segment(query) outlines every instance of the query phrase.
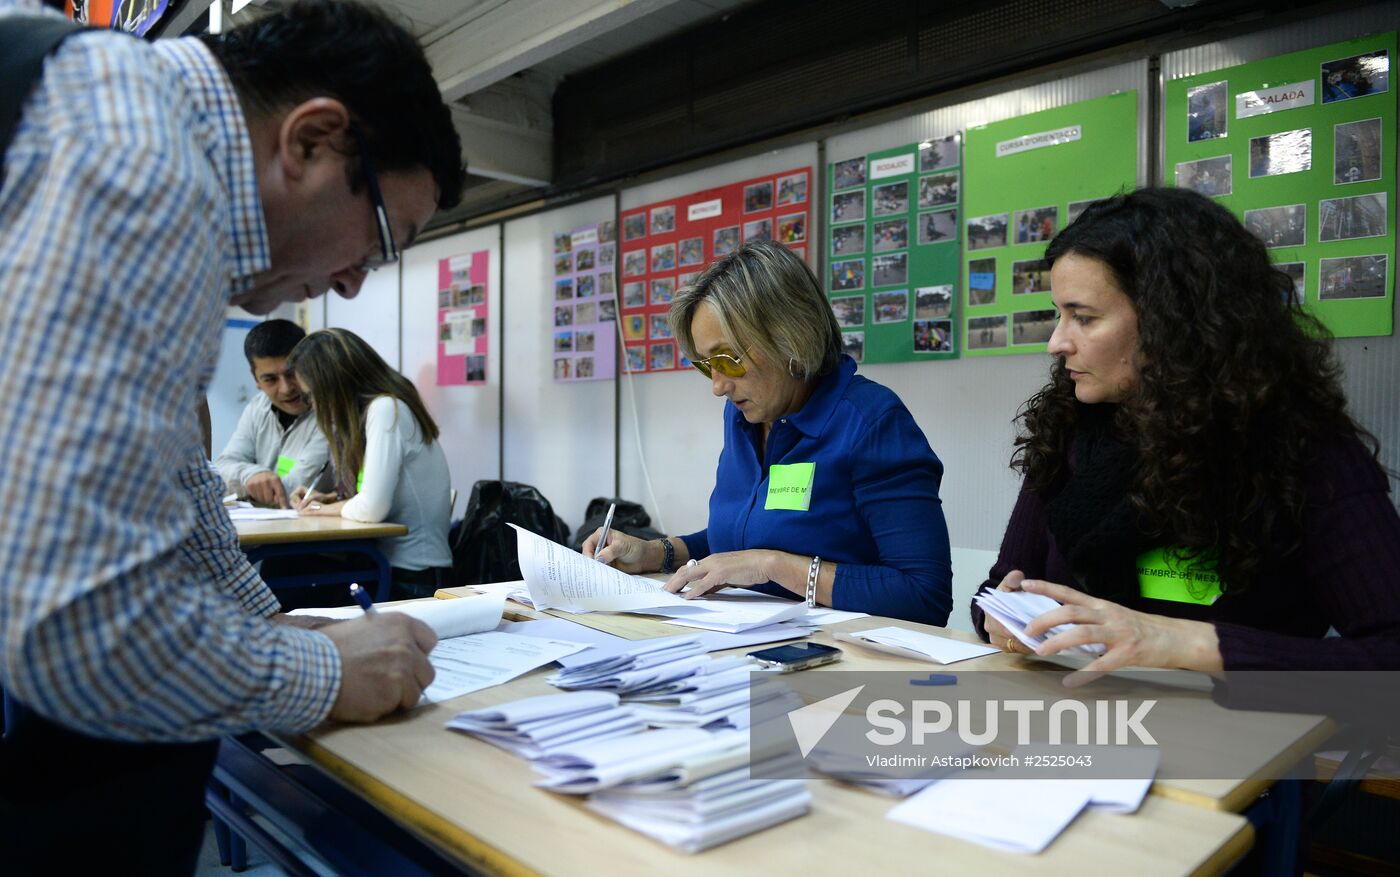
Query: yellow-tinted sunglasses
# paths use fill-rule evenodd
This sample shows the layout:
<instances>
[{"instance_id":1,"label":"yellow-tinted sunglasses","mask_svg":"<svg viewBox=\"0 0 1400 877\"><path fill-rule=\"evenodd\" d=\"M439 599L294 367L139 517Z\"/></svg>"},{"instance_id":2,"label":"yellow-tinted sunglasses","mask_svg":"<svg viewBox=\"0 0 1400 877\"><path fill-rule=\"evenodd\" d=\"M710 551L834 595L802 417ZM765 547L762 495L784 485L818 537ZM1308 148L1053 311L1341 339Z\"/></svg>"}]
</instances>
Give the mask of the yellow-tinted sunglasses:
<instances>
[{"instance_id":1,"label":"yellow-tinted sunglasses","mask_svg":"<svg viewBox=\"0 0 1400 877\"><path fill-rule=\"evenodd\" d=\"M730 378L740 378L746 374L746 367L742 361L743 354L737 356L725 353L717 353L707 358L692 360L692 365L708 378L712 378L712 370Z\"/></svg>"}]
</instances>

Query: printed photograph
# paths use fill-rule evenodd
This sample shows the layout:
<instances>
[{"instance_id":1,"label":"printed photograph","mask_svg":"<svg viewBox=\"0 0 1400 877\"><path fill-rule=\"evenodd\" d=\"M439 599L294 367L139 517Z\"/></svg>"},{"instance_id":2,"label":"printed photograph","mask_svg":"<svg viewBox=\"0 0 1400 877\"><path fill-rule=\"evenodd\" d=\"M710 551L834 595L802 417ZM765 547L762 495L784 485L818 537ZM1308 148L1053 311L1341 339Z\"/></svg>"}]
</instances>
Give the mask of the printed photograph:
<instances>
[{"instance_id":1,"label":"printed photograph","mask_svg":"<svg viewBox=\"0 0 1400 877\"><path fill-rule=\"evenodd\" d=\"M596 266L596 250L592 248L579 249L574 255L575 259L575 271L580 272L593 270Z\"/></svg>"},{"instance_id":2,"label":"printed photograph","mask_svg":"<svg viewBox=\"0 0 1400 877\"><path fill-rule=\"evenodd\" d=\"M615 240L615 222L612 220L606 220L599 223L597 227L597 239L599 243L607 243Z\"/></svg>"},{"instance_id":3,"label":"printed photograph","mask_svg":"<svg viewBox=\"0 0 1400 877\"><path fill-rule=\"evenodd\" d=\"M599 318L599 322L612 322L616 320L616 301L613 299L606 299L598 302Z\"/></svg>"},{"instance_id":4,"label":"printed photograph","mask_svg":"<svg viewBox=\"0 0 1400 877\"><path fill-rule=\"evenodd\" d=\"M572 247L572 238L570 233L556 233L553 235L554 251L556 254L569 253Z\"/></svg>"},{"instance_id":5,"label":"printed photograph","mask_svg":"<svg viewBox=\"0 0 1400 877\"><path fill-rule=\"evenodd\" d=\"M597 303L590 302L576 305L575 312L575 322L579 325L585 325L597 322Z\"/></svg>"},{"instance_id":6,"label":"printed photograph","mask_svg":"<svg viewBox=\"0 0 1400 877\"><path fill-rule=\"evenodd\" d=\"M738 248L740 244L740 229L736 226L718 229L714 233L714 245L713 249L715 258L719 258L728 254Z\"/></svg>"},{"instance_id":7,"label":"printed photograph","mask_svg":"<svg viewBox=\"0 0 1400 877\"><path fill-rule=\"evenodd\" d=\"M872 256L871 267L872 286L879 286L902 285L907 283L908 273L908 256L906 252Z\"/></svg>"},{"instance_id":8,"label":"printed photograph","mask_svg":"<svg viewBox=\"0 0 1400 877\"><path fill-rule=\"evenodd\" d=\"M857 327L865 324L865 296L857 295L832 298L831 303L838 325L844 327Z\"/></svg>"},{"instance_id":9,"label":"printed photograph","mask_svg":"<svg viewBox=\"0 0 1400 877\"><path fill-rule=\"evenodd\" d=\"M909 185L908 181L897 182L874 186L871 191L873 209L871 214L876 217L905 213L909 210Z\"/></svg>"},{"instance_id":10,"label":"printed photograph","mask_svg":"<svg viewBox=\"0 0 1400 877\"><path fill-rule=\"evenodd\" d=\"M831 223L837 223L865 219L865 199L866 193L864 189L854 191L834 194L832 198L832 208Z\"/></svg>"},{"instance_id":11,"label":"printed photograph","mask_svg":"<svg viewBox=\"0 0 1400 877\"><path fill-rule=\"evenodd\" d=\"M570 378L571 364L569 358L556 358L554 361L554 380L566 380Z\"/></svg>"},{"instance_id":12,"label":"printed photograph","mask_svg":"<svg viewBox=\"0 0 1400 877\"><path fill-rule=\"evenodd\" d=\"M980 217L972 218L967 221L967 234L965 246L969 250L973 250L1004 246L1007 242L1008 214L996 214Z\"/></svg>"},{"instance_id":13,"label":"printed photograph","mask_svg":"<svg viewBox=\"0 0 1400 877\"><path fill-rule=\"evenodd\" d=\"M1386 193L1376 193L1343 198L1322 200L1319 206L1319 231L1321 242L1380 236L1387 234Z\"/></svg>"},{"instance_id":14,"label":"printed photograph","mask_svg":"<svg viewBox=\"0 0 1400 877\"><path fill-rule=\"evenodd\" d=\"M591 298L595 293L595 275L583 275L576 278L576 287L575 298Z\"/></svg>"},{"instance_id":15,"label":"printed photograph","mask_svg":"<svg viewBox=\"0 0 1400 877\"><path fill-rule=\"evenodd\" d=\"M1363 97L1388 91L1389 62L1387 52L1383 50L1376 52L1328 62L1321 64L1322 104Z\"/></svg>"},{"instance_id":16,"label":"printed photograph","mask_svg":"<svg viewBox=\"0 0 1400 877\"><path fill-rule=\"evenodd\" d=\"M558 306L554 308L554 324L556 327L569 326L573 324L574 310L572 306Z\"/></svg>"},{"instance_id":17,"label":"printed photograph","mask_svg":"<svg viewBox=\"0 0 1400 877\"><path fill-rule=\"evenodd\" d=\"M1032 311L1018 312L1014 314L1012 319L1013 331L1013 344L1046 344L1055 330L1057 311L1052 308Z\"/></svg>"},{"instance_id":18,"label":"printed photograph","mask_svg":"<svg viewBox=\"0 0 1400 877\"><path fill-rule=\"evenodd\" d=\"M623 315L622 326L623 338L627 340L644 340L646 336L646 316L637 314Z\"/></svg>"},{"instance_id":19,"label":"printed photograph","mask_svg":"<svg viewBox=\"0 0 1400 877\"><path fill-rule=\"evenodd\" d=\"M900 322L908 320L908 290L899 290L897 291L873 293L872 301L873 322L877 324L883 323Z\"/></svg>"},{"instance_id":20,"label":"printed photograph","mask_svg":"<svg viewBox=\"0 0 1400 877\"><path fill-rule=\"evenodd\" d=\"M959 196L959 172L948 173L921 177L919 181L919 190L918 207L923 208L939 207L957 203Z\"/></svg>"},{"instance_id":21,"label":"printed photograph","mask_svg":"<svg viewBox=\"0 0 1400 877\"><path fill-rule=\"evenodd\" d=\"M703 237L693 237L681 241L679 246L678 265L683 266L690 266L702 264L704 259Z\"/></svg>"},{"instance_id":22,"label":"printed photograph","mask_svg":"<svg viewBox=\"0 0 1400 877\"><path fill-rule=\"evenodd\" d=\"M805 172L778 178L777 205L782 206L806 202L808 196L808 176Z\"/></svg>"},{"instance_id":23,"label":"printed photograph","mask_svg":"<svg viewBox=\"0 0 1400 877\"><path fill-rule=\"evenodd\" d=\"M674 278L653 279L650 284L650 304L654 305L663 304L669 304L674 298L676 282Z\"/></svg>"},{"instance_id":24,"label":"printed photograph","mask_svg":"<svg viewBox=\"0 0 1400 877\"><path fill-rule=\"evenodd\" d=\"M554 352L569 352L573 350L573 332L569 331L563 331L554 333Z\"/></svg>"},{"instance_id":25,"label":"printed photograph","mask_svg":"<svg viewBox=\"0 0 1400 877\"><path fill-rule=\"evenodd\" d=\"M453 335L453 322L444 322L439 324L438 331L438 339L440 343L451 343Z\"/></svg>"},{"instance_id":26,"label":"printed photograph","mask_svg":"<svg viewBox=\"0 0 1400 877\"><path fill-rule=\"evenodd\" d=\"M798 243L806 240L806 222L807 214L803 212L779 216L777 222L777 241L786 244Z\"/></svg>"},{"instance_id":27,"label":"printed photograph","mask_svg":"<svg viewBox=\"0 0 1400 877\"><path fill-rule=\"evenodd\" d=\"M474 284L467 291L466 304L469 306L485 305L485 299L486 287L481 284Z\"/></svg>"},{"instance_id":28,"label":"printed photograph","mask_svg":"<svg viewBox=\"0 0 1400 877\"><path fill-rule=\"evenodd\" d=\"M744 241L772 239L772 219L762 219L744 223L743 228Z\"/></svg>"},{"instance_id":29,"label":"printed photograph","mask_svg":"<svg viewBox=\"0 0 1400 877\"><path fill-rule=\"evenodd\" d=\"M967 266L968 304L973 306L994 304L996 299L996 274L997 268L996 259L991 258L970 261Z\"/></svg>"},{"instance_id":30,"label":"printed photograph","mask_svg":"<svg viewBox=\"0 0 1400 877\"><path fill-rule=\"evenodd\" d=\"M950 321L944 320L940 321L916 320L913 324L913 351L921 353L944 353L953 351L952 326Z\"/></svg>"},{"instance_id":31,"label":"printed photograph","mask_svg":"<svg viewBox=\"0 0 1400 877\"><path fill-rule=\"evenodd\" d=\"M664 343L651 345L649 352L649 365L651 370L666 370L675 368L675 345L672 341Z\"/></svg>"},{"instance_id":32,"label":"printed photograph","mask_svg":"<svg viewBox=\"0 0 1400 877\"><path fill-rule=\"evenodd\" d=\"M832 256L838 256L865 252L865 224L854 224L843 226L836 226L832 228Z\"/></svg>"},{"instance_id":33,"label":"printed photograph","mask_svg":"<svg viewBox=\"0 0 1400 877\"><path fill-rule=\"evenodd\" d=\"M615 243L607 243L599 246L597 250L597 262L599 268L611 268L615 263Z\"/></svg>"},{"instance_id":34,"label":"printed photograph","mask_svg":"<svg viewBox=\"0 0 1400 877\"><path fill-rule=\"evenodd\" d=\"M959 146L960 136L955 134L939 139L930 141L920 145L919 154L919 169L921 173L955 166L959 165Z\"/></svg>"},{"instance_id":35,"label":"printed photograph","mask_svg":"<svg viewBox=\"0 0 1400 877\"><path fill-rule=\"evenodd\" d=\"M639 276L647 273L646 256L646 250L636 250L634 251L624 252L623 271L624 276Z\"/></svg>"},{"instance_id":36,"label":"printed photograph","mask_svg":"<svg viewBox=\"0 0 1400 877\"><path fill-rule=\"evenodd\" d=\"M1227 80L1193 87L1187 90L1188 142L1194 142L1225 137L1228 132L1228 117L1229 101Z\"/></svg>"},{"instance_id":37,"label":"printed photograph","mask_svg":"<svg viewBox=\"0 0 1400 877\"><path fill-rule=\"evenodd\" d=\"M651 265L650 269L652 273L676 269L676 245L672 243L651 247Z\"/></svg>"},{"instance_id":38,"label":"printed photograph","mask_svg":"<svg viewBox=\"0 0 1400 877\"><path fill-rule=\"evenodd\" d=\"M1303 303L1306 277L1306 264L1302 262L1290 262L1288 263L1276 263L1275 267L1287 274L1292 282L1292 288L1284 293L1284 300L1300 305Z\"/></svg>"},{"instance_id":39,"label":"printed photograph","mask_svg":"<svg viewBox=\"0 0 1400 877\"><path fill-rule=\"evenodd\" d=\"M743 202L744 206L743 213L749 213L766 211L772 209L774 205L773 183L769 180L761 183L745 186Z\"/></svg>"},{"instance_id":40,"label":"printed photograph","mask_svg":"<svg viewBox=\"0 0 1400 877\"><path fill-rule=\"evenodd\" d=\"M837 291L845 291L863 289L864 285L865 263L863 259L835 261L830 263L831 289Z\"/></svg>"},{"instance_id":41,"label":"printed photograph","mask_svg":"<svg viewBox=\"0 0 1400 877\"><path fill-rule=\"evenodd\" d=\"M975 349L988 349L1003 348L1007 346L1006 315L983 317L972 317L967 320L966 348L970 350Z\"/></svg>"},{"instance_id":42,"label":"printed photograph","mask_svg":"<svg viewBox=\"0 0 1400 877\"><path fill-rule=\"evenodd\" d=\"M1334 127L1334 184L1346 184L1380 179L1381 173L1382 140L1381 119L1375 118L1359 121L1339 124Z\"/></svg>"},{"instance_id":43,"label":"printed photograph","mask_svg":"<svg viewBox=\"0 0 1400 877\"><path fill-rule=\"evenodd\" d=\"M1049 266L1043 259L1016 261L1012 263L1013 294L1022 294L1050 292L1050 271Z\"/></svg>"},{"instance_id":44,"label":"printed photograph","mask_svg":"<svg viewBox=\"0 0 1400 877\"><path fill-rule=\"evenodd\" d=\"M1100 199L1090 199L1086 200L1070 202L1066 213L1066 225L1072 224L1084 210L1089 205Z\"/></svg>"},{"instance_id":45,"label":"printed photograph","mask_svg":"<svg viewBox=\"0 0 1400 877\"><path fill-rule=\"evenodd\" d=\"M631 308L643 307L645 304L645 282L638 281L623 284L623 303L624 307Z\"/></svg>"},{"instance_id":46,"label":"printed photograph","mask_svg":"<svg viewBox=\"0 0 1400 877\"><path fill-rule=\"evenodd\" d=\"M675 228L676 207L672 204L652 209L650 213L650 234L656 234L671 233Z\"/></svg>"},{"instance_id":47,"label":"printed photograph","mask_svg":"<svg viewBox=\"0 0 1400 877\"><path fill-rule=\"evenodd\" d=\"M1303 172L1311 169L1312 149L1312 129L1300 129L1251 138L1249 142L1249 177L1253 178Z\"/></svg>"},{"instance_id":48,"label":"printed photograph","mask_svg":"<svg viewBox=\"0 0 1400 877\"><path fill-rule=\"evenodd\" d=\"M1303 245L1306 241L1306 205L1302 204L1246 210L1244 214L1244 223L1247 229L1261 239L1267 248L1272 248Z\"/></svg>"},{"instance_id":49,"label":"printed photograph","mask_svg":"<svg viewBox=\"0 0 1400 877\"><path fill-rule=\"evenodd\" d=\"M564 279L555 281L555 300L568 300L574 298L574 284L572 279Z\"/></svg>"},{"instance_id":50,"label":"printed photograph","mask_svg":"<svg viewBox=\"0 0 1400 877\"><path fill-rule=\"evenodd\" d=\"M682 289L694 283L699 277L701 272L695 271L679 274L677 280L677 285L678 289Z\"/></svg>"},{"instance_id":51,"label":"printed photograph","mask_svg":"<svg viewBox=\"0 0 1400 877\"><path fill-rule=\"evenodd\" d=\"M956 209L949 209L918 214L918 243L922 245L951 242L956 242L957 214Z\"/></svg>"},{"instance_id":52,"label":"printed photograph","mask_svg":"<svg viewBox=\"0 0 1400 877\"><path fill-rule=\"evenodd\" d=\"M576 378L583 379L594 377L595 370L594 365L594 358L591 356L583 356L576 359Z\"/></svg>"},{"instance_id":53,"label":"printed photograph","mask_svg":"<svg viewBox=\"0 0 1400 877\"><path fill-rule=\"evenodd\" d=\"M908 244L908 219L897 219L874 222L872 226L872 244L871 248L873 252L883 252L906 248Z\"/></svg>"},{"instance_id":54,"label":"printed photograph","mask_svg":"<svg viewBox=\"0 0 1400 877\"><path fill-rule=\"evenodd\" d=\"M646 370L645 349L644 345L626 346L625 364L627 372L640 372Z\"/></svg>"},{"instance_id":55,"label":"printed photograph","mask_svg":"<svg viewBox=\"0 0 1400 877\"><path fill-rule=\"evenodd\" d=\"M673 332L669 320L665 314L654 314L650 316L650 338L655 339L668 339L673 337Z\"/></svg>"},{"instance_id":56,"label":"printed photograph","mask_svg":"<svg viewBox=\"0 0 1400 877\"><path fill-rule=\"evenodd\" d=\"M554 273L557 275L563 275L573 273L573 259L572 254L568 253L556 255L554 262Z\"/></svg>"},{"instance_id":57,"label":"printed photograph","mask_svg":"<svg viewBox=\"0 0 1400 877\"><path fill-rule=\"evenodd\" d=\"M866 160L865 155L835 163L833 167L833 188L837 190L862 185L866 182Z\"/></svg>"},{"instance_id":58,"label":"printed photograph","mask_svg":"<svg viewBox=\"0 0 1400 877\"><path fill-rule=\"evenodd\" d=\"M486 355L470 355L466 357L466 381L473 383L480 383L486 380Z\"/></svg>"},{"instance_id":59,"label":"printed photograph","mask_svg":"<svg viewBox=\"0 0 1400 877\"><path fill-rule=\"evenodd\" d=\"M864 336L864 332L842 332L842 342L844 353L850 356L858 363L863 361L864 346L865 342Z\"/></svg>"},{"instance_id":60,"label":"printed photograph","mask_svg":"<svg viewBox=\"0 0 1400 877\"><path fill-rule=\"evenodd\" d=\"M1383 254L1357 257L1322 259L1320 263L1319 282L1319 299L1326 300L1377 297L1385 297L1387 286L1387 257Z\"/></svg>"},{"instance_id":61,"label":"printed photograph","mask_svg":"<svg viewBox=\"0 0 1400 877\"><path fill-rule=\"evenodd\" d=\"M599 296L612 296L616 294L616 280L615 275L611 272L597 274Z\"/></svg>"},{"instance_id":62,"label":"printed photograph","mask_svg":"<svg viewBox=\"0 0 1400 877\"><path fill-rule=\"evenodd\" d=\"M646 214L641 212L623 217L623 242L644 238L646 234Z\"/></svg>"},{"instance_id":63,"label":"printed photograph","mask_svg":"<svg viewBox=\"0 0 1400 877\"><path fill-rule=\"evenodd\" d=\"M953 287L949 285L934 286L919 288L915 290L915 311L914 316L916 320L931 320L950 316L953 293Z\"/></svg>"},{"instance_id":64,"label":"printed photograph","mask_svg":"<svg viewBox=\"0 0 1400 877\"><path fill-rule=\"evenodd\" d=\"M575 333L575 352L593 352L595 348L595 336L593 331L579 331Z\"/></svg>"},{"instance_id":65,"label":"printed photograph","mask_svg":"<svg viewBox=\"0 0 1400 877\"><path fill-rule=\"evenodd\" d=\"M448 309L453 307L453 293L451 289L438 291L438 309Z\"/></svg>"},{"instance_id":66,"label":"printed photograph","mask_svg":"<svg viewBox=\"0 0 1400 877\"><path fill-rule=\"evenodd\" d=\"M1058 206L1050 206L1015 212L1015 242L1019 244L1050 241L1058 230Z\"/></svg>"},{"instance_id":67,"label":"printed photograph","mask_svg":"<svg viewBox=\"0 0 1400 877\"><path fill-rule=\"evenodd\" d=\"M1176 187L1191 189L1201 194L1212 197L1232 194L1232 158L1229 154L1188 162L1177 163L1175 172Z\"/></svg>"}]
</instances>

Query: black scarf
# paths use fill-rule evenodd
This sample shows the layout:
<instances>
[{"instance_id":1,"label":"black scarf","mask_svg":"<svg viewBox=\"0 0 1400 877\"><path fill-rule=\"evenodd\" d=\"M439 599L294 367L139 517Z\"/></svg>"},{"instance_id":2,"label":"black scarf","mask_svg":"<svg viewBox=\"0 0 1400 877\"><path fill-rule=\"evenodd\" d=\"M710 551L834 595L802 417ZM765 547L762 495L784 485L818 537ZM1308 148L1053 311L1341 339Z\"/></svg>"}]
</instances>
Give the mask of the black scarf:
<instances>
[{"instance_id":1,"label":"black scarf","mask_svg":"<svg viewBox=\"0 0 1400 877\"><path fill-rule=\"evenodd\" d=\"M1062 489L1044 505L1047 523L1060 551L1073 569L1079 588L1094 596L1120 603L1138 594L1136 558L1155 544L1143 532L1140 520L1127 498L1137 459L1136 452L1114 435L1113 422L1117 405L1079 405L1080 414L1070 454L1072 471Z\"/></svg>"}]
</instances>

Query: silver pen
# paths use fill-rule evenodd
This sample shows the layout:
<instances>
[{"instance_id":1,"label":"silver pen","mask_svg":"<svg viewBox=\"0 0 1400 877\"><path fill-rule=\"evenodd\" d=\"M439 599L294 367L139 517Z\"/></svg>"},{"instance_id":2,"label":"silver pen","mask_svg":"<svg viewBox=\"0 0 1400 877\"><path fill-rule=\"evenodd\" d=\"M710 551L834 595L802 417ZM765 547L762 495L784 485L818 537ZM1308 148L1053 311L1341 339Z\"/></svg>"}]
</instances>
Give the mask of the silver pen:
<instances>
[{"instance_id":1,"label":"silver pen","mask_svg":"<svg viewBox=\"0 0 1400 877\"><path fill-rule=\"evenodd\" d=\"M600 551L606 547L607 540L613 519L616 507L616 503L611 503L608 511L602 526L600 538L595 549L595 560Z\"/></svg>"}]
</instances>

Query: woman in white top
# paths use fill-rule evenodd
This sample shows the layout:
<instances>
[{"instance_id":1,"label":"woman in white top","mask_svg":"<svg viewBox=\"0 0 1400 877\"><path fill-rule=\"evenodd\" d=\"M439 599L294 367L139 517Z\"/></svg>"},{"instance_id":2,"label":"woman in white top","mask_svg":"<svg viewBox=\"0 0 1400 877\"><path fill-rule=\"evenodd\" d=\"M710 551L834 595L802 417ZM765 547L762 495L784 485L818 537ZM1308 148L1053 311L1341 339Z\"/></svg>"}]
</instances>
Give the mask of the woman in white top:
<instances>
[{"instance_id":1,"label":"woman in white top","mask_svg":"<svg viewBox=\"0 0 1400 877\"><path fill-rule=\"evenodd\" d=\"M380 540L380 546L393 568L392 596L396 599L431 595L440 583L440 571L452 565L447 539L451 513L449 469L438 438L439 430L412 383L392 368L362 339L346 329L330 328L311 333L294 347L287 364L314 408L318 424L328 441L338 480L338 494L294 492L293 503L303 515L336 516L367 522L388 520L408 526L408 535Z\"/></svg>"}]
</instances>

